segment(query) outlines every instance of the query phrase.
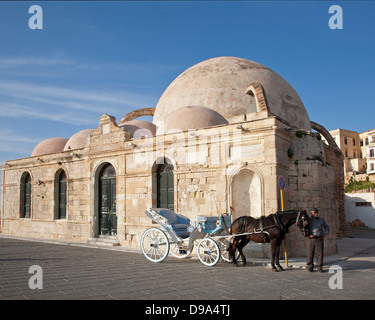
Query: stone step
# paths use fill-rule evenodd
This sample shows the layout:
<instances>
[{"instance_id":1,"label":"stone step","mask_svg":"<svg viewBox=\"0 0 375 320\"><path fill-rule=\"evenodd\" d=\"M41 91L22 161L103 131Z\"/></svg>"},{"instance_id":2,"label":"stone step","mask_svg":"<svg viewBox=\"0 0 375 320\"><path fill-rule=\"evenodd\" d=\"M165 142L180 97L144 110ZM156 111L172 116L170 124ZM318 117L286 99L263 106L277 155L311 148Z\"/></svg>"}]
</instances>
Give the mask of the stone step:
<instances>
[{"instance_id":1,"label":"stone step","mask_svg":"<svg viewBox=\"0 0 375 320\"><path fill-rule=\"evenodd\" d=\"M356 235L360 236L358 235L369 233L374 233L375 231L374 229L364 226L358 226L352 227L348 225L346 225L344 230L346 238L347 237L355 237Z\"/></svg>"},{"instance_id":2,"label":"stone step","mask_svg":"<svg viewBox=\"0 0 375 320\"><path fill-rule=\"evenodd\" d=\"M119 246L120 244L116 236L100 236L97 238L92 238L88 240L87 241L88 244L104 246Z\"/></svg>"},{"instance_id":3,"label":"stone step","mask_svg":"<svg viewBox=\"0 0 375 320\"><path fill-rule=\"evenodd\" d=\"M358 233L367 232L371 230L370 228L361 226L357 226L359 227L345 227L345 231L349 232L353 232Z\"/></svg>"}]
</instances>

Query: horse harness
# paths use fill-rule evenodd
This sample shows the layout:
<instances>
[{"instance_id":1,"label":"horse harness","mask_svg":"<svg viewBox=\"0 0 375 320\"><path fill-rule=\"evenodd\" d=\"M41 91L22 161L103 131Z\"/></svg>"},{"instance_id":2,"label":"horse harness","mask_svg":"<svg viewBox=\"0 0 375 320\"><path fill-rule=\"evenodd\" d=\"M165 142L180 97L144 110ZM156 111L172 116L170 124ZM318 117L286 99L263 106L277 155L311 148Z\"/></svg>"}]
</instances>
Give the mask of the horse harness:
<instances>
[{"instance_id":1,"label":"horse harness","mask_svg":"<svg viewBox=\"0 0 375 320\"><path fill-rule=\"evenodd\" d=\"M285 227L280 220L278 212L276 212L273 216L273 218L278 228L285 233L287 233L290 231L286 228Z\"/></svg>"},{"instance_id":2,"label":"horse harness","mask_svg":"<svg viewBox=\"0 0 375 320\"><path fill-rule=\"evenodd\" d=\"M279 217L279 213L277 212L273 215L273 219L275 223L276 224L266 227L264 227L263 222L264 217L263 216L259 218L259 229L253 228L254 231L245 233L237 234L232 235L232 237L236 237L246 235L258 234L260 233L262 234L265 241L266 241L266 236L268 235L269 237L269 232L264 230L274 228L275 226L278 227L282 232L287 233L289 233L289 229L284 226ZM300 216L301 212L299 212L296 221L296 224L300 218Z\"/></svg>"},{"instance_id":3,"label":"horse harness","mask_svg":"<svg viewBox=\"0 0 375 320\"><path fill-rule=\"evenodd\" d=\"M270 234L266 231L263 230L267 229L272 227L270 227L264 228L263 224L263 220L264 218L262 215L259 219L259 224L260 232L263 236L264 241L266 242L267 238L266 240L266 234L268 234L268 235ZM257 231L255 230L254 230L255 232Z\"/></svg>"},{"instance_id":4,"label":"horse harness","mask_svg":"<svg viewBox=\"0 0 375 320\"><path fill-rule=\"evenodd\" d=\"M254 233L260 233L262 234L265 241L266 241L266 235L268 235L270 234L266 231L264 230L270 229L276 226L283 232L286 233L290 232L289 231L283 224L280 219L277 212L273 216L273 217L275 224L275 225L264 227L263 222L264 217L263 216L259 218L259 228L258 230L254 228Z\"/></svg>"}]
</instances>

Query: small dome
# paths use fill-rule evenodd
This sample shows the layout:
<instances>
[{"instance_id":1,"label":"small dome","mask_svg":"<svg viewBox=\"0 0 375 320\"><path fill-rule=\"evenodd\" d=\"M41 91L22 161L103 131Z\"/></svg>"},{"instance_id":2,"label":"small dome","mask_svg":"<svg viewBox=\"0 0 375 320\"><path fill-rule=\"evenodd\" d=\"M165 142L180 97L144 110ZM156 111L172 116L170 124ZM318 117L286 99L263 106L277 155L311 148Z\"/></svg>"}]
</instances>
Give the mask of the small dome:
<instances>
[{"instance_id":1,"label":"small dome","mask_svg":"<svg viewBox=\"0 0 375 320\"><path fill-rule=\"evenodd\" d=\"M76 133L72 136L70 138L66 144L64 148L64 151L82 148L86 147L87 143L87 140L90 134L96 131L96 129L86 129Z\"/></svg>"},{"instance_id":2,"label":"small dome","mask_svg":"<svg viewBox=\"0 0 375 320\"><path fill-rule=\"evenodd\" d=\"M62 152L68 140L67 138L55 137L54 138L50 138L43 141L38 144L34 149L31 155L32 156L37 156L55 153Z\"/></svg>"},{"instance_id":3,"label":"small dome","mask_svg":"<svg viewBox=\"0 0 375 320\"><path fill-rule=\"evenodd\" d=\"M157 134L170 133L174 132L198 129L205 128L217 125L228 124L228 122L222 115L215 111L209 108L201 106L188 106L176 110L168 115L165 119L164 124L164 128L162 127L158 128Z\"/></svg>"},{"instance_id":4,"label":"small dome","mask_svg":"<svg viewBox=\"0 0 375 320\"><path fill-rule=\"evenodd\" d=\"M143 137L149 138L150 137L155 136L156 132L156 126L152 123L147 121L141 120L133 120L126 122L122 123L120 122L118 126L121 127L125 128L129 133L130 134L130 138L139 139Z\"/></svg>"},{"instance_id":5,"label":"small dome","mask_svg":"<svg viewBox=\"0 0 375 320\"><path fill-rule=\"evenodd\" d=\"M245 114L258 112L254 98L246 93L246 89L255 82L259 82L263 86L268 103L269 110L273 115L277 116L298 128L307 130L311 129L309 117L303 104L297 93L290 84L274 71L258 63L245 59L233 57L217 57L196 64L182 73L169 85L160 98L154 114L153 123L159 126L164 122L167 116L179 108L197 105L207 107L218 112L230 122L233 117Z\"/></svg>"}]
</instances>

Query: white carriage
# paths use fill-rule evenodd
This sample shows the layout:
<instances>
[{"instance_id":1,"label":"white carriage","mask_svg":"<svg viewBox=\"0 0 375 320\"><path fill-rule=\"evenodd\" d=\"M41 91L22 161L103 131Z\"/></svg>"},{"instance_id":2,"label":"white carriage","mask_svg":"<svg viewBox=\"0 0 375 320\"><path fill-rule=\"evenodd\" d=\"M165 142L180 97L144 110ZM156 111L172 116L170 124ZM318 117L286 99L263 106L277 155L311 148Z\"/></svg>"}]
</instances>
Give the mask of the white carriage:
<instances>
[{"instance_id":1,"label":"white carriage","mask_svg":"<svg viewBox=\"0 0 375 320\"><path fill-rule=\"evenodd\" d=\"M161 262L168 256L169 252L175 257L180 258L185 258L189 256L193 249L195 243L197 242L197 256L202 263L207 266L214 266L222 259L229 262L229 255L228 251L230 234L231 219L231 215L220 215L220 217L198 217L197 221L192 225L190 219L169 209L161 208L151 208L145 212L148 217L159 225L158 227L152 227L146 230L143 234L140 241L141 249L146 258L153 262Z\"/></svg>"}]
</instances>

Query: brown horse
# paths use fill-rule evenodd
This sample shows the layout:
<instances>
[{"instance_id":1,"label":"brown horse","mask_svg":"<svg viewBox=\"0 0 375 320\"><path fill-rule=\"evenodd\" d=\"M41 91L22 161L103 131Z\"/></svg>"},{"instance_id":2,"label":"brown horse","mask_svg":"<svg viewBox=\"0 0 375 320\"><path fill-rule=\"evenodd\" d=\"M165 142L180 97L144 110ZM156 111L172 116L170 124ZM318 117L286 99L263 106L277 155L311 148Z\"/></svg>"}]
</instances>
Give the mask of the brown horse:
<instances>
[{"instance_id":1,"label":"brown horse","mask_svg":"<svg viewBox=\"0 0 375 320\"><path fill-rule=\"evenodd\" d=\"M243 247L251 241L258 243L270 242L271 244L272 260L271 261L272 271L282 271L283 269L279 263L279 259L280 247L285 236L285 234L289 232L289 228L294 224L296 224L306 238L309 234L309 222L310 220L305 210L301 211L293 210L289 210L280 212L256 219L248 216L243 216L236 219L231 226L231 234L234 235L239 234L238 236L234 236L233 242L229 245L229 253L234 266L238 266L235 256L236 249L237 249L242 259L243 265L246 266L246 259L242 251Z\"/></svg>"}]
</instances>

